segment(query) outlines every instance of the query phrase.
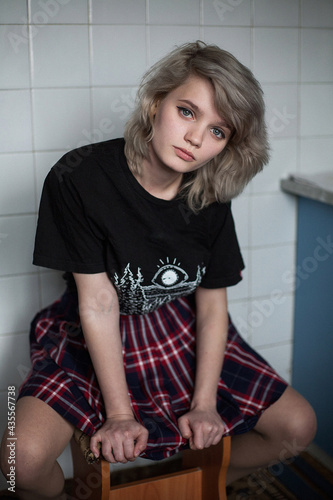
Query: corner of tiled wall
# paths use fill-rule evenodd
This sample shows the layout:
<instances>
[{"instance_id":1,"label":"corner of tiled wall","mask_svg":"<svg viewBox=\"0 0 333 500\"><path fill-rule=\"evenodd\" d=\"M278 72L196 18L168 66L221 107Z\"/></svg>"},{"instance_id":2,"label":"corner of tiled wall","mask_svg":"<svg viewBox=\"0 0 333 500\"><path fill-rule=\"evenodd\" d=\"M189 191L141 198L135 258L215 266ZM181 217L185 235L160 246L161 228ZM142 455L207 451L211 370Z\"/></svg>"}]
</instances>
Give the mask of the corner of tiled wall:
<instances>
[{"instance_id":1,"label":"corner of tiled wall","mask_svg":"<svg viewBox=\"0 0 333 500\"><path fill-rule=\"evenodd\" d=\"M131 111L139 78L148 66L177 44L199 38L227 49L252 69L263 87L267 106L267 123L271 141L271 159L269 165L233 203L235 219L246 264L243 282L229 292L230 310L242 334L289 380L292 360L293 298L292 274L294 267L296 217L295 199L279 191L279 179L291 172L314 172L331 168L333 125L333 2L328 0L174 0L18 0L0 0L0 108L1 122L0 145L0 376L1 434L6 424L7 386L19 386L29 367L28 340L29 323L37 310L58 296L63 288L59 273L33 268L31 261L37 209L43 180L50 167L66 151L77 146L121 135L123 126ZM69 454L61 458L67 475L71 473Z\"/></svg>"}]
</instances>

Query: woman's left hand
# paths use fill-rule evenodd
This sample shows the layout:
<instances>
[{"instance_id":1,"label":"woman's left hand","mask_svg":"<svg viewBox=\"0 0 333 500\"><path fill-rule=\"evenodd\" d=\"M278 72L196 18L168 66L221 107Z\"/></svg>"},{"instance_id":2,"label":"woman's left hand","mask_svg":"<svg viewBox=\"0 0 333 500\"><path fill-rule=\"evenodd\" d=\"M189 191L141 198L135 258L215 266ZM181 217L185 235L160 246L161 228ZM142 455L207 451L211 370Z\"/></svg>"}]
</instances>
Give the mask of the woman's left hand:
<instances>
[{"instance_id":1,"label":"woman's left hand","mask_svg":"<svg viewBox=\"0 0 333 500\"><path fill-rule=\"evenodd\" d=\"M210 410L194 408L178 419L178 423L181 434L185 439L189 439L189 445L192 450L207 448L212 445L218 444L222 437L224 426L221 418L215 409Z\"/></svg>"}]
</instances>

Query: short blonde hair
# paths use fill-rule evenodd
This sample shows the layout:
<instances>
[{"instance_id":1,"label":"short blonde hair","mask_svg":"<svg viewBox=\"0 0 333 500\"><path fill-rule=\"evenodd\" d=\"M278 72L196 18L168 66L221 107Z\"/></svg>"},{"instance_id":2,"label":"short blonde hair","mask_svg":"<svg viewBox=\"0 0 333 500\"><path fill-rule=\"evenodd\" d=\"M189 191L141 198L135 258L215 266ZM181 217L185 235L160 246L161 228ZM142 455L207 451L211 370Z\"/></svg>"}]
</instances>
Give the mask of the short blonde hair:
<instances>
[{"instance_id":1,"label":"short blonde hair","mask_svg":"<svg viewBox=\"0 0 333 500\"><path fill-rule=\"evenodd\" d=\"M180 46L154 65L143 77L137 96L137 105L125 128L125 153L130 167L134 173L140 174L140 166L143 158L149 159L149 143L153 136L154 130L151 110L156 102L181 85L192 75L208 79L214 87L216 109L232 129L232 133L227 145L221 153L201 168L184 176L181 192L192 210L198 210L216 201L225 203L240 194L249 181L260 171L269 160L267 136L264 116L265 110L262 89L250 70L239 62L233 55L214 45L207 45L200 41Z\"/></svg>"}]
</instances>

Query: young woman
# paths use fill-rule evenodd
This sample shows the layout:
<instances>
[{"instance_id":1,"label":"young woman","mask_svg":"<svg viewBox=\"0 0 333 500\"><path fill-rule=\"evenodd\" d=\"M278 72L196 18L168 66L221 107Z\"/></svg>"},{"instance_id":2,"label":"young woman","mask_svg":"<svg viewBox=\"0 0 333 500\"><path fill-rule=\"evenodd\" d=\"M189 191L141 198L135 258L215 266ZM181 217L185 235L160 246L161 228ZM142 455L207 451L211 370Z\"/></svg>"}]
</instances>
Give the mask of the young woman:
<instances>
[{"instance_id":1,"label":"young woman","mask_svg":"<svg viewBox=\"0 0 333 500\"><path fill-rule=\"evenodd\" d=\"M216 47L197 42L180 47L154 66L144 77L138 95L138 105L126 128L124 138L95 144L67 154L54 166L46 179L41 201L34 256L34 264L66 271L67 288L62 298L35 316L31 331L32 370L21 388L17 408L17 487L21 489L22 498L60 498L64 483L63 474L56 460L69 441L76 426L91 436L91 448L98 457L97 442L101 443L103 456L112 463L132 461L139 455L157 460L172 455L187 446L196 450L218 444L223 434L233 435L229 482L267 464L288 458L307 446L315 432L315 417L309 404L280 378L274 370L243 341L228 317L226 288L239 283L244 266L238 245L229 202L268 161L262 92L251 72L228 53ZM2 469L7 473L8 463L5 444L2 450Z\"/></svg>"}]
</instances>

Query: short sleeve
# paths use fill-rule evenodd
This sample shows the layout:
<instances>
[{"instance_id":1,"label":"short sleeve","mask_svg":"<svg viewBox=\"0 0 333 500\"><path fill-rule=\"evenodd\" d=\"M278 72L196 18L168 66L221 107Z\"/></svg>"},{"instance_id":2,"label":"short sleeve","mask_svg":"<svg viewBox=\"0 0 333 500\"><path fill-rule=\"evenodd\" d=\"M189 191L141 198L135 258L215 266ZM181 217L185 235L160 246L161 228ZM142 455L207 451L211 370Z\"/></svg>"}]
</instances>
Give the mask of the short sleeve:
<instances>
[{"instance_id":1,"label":"short sleeve","mask_svg":"<svg viewBox=\"0 0 333 500\"><path fill-rule=\"evenodd\" d=\"M217 233L212 245L210 256L205 275L200 285L205 288L222 288L234 285L241 281L242 277L242 271L245 267L240 250L236 233L235 226L231 210L231 205L229 202L223 222Z\"/></svg>"},{"instance_id":2,"label":"short sleeve","mask_svg":"<svg viewBox=\"0 0 333 500\"><path fill-rule=\"evenodd\" d=\"M53 167L45 180L40 203L33 260L33 264L63 271L92 274L105 271L104 252L104 241L103 234L85 205L85 194L81 184L77 182L78 176L64 170L60 162Z\"/></svg>"}]
</instances>

